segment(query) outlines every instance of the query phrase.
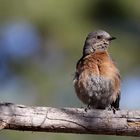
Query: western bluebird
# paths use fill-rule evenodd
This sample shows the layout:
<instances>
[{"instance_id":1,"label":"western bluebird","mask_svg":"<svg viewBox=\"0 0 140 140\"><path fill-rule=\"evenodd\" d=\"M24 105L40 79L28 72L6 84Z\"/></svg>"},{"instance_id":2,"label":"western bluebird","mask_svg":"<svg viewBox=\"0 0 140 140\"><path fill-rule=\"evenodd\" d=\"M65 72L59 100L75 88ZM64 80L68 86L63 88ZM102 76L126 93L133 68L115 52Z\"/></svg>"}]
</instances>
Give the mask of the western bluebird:
<instances>
[{"instance_id":1,"label":"western bluebird","mask_svg":"<svg viewBox=\"0 0 140 140\"><path fill-rule=\"evenodd\" d=\"M121 81L120 80L120 76L119 72L110 56L109 55L107 49L109 45L112 40L116 39L115 37L111 37L110 34L104 31L100 30L97 31L89 33L86 39L83 49L83 55L79 61L77 62L75 75L74 80L74 85L76 93L78 97L83 103L89 105L87 106L92 108L99 109L104 109L108 107L110 107L117 110L119 109L120 91L120 85Z\"/></svg>"}]
</instances>

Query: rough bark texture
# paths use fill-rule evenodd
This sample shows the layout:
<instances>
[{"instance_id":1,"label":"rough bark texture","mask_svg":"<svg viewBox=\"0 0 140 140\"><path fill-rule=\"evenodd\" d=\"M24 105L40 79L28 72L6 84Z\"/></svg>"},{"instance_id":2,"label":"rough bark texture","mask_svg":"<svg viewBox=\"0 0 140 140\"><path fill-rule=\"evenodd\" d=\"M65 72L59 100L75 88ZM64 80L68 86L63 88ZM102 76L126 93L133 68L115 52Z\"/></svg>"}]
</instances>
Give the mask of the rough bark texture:
<instances>
[{"instance_id":1,"label":"rough bark texture","mask_svg":"<svg viewBox=\"0 0 140 140\"><path fill-rule=\"evenodd\" d=\"M51 132L75 133L88 134L101 134L112 135L133 136L140 136L140 111L131 111L125 110L117 111L114 115L113 111L101 110L88 110L86 113L84 109L76 108L63 108L41 107L29 107L22 105L18 105L11 103L0 103L0 129L6 129L19 130L30 131Z\"/></svg>"}]
</instances>

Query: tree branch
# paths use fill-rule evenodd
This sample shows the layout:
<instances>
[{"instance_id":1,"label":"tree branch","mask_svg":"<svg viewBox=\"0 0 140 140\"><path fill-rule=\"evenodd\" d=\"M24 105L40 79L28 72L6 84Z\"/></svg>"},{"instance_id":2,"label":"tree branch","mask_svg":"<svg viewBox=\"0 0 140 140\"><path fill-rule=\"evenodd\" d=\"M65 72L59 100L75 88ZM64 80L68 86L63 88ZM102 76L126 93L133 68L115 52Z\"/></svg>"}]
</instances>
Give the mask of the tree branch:
<instances>
[{"instance_id":1,"label":"tree branch","mask_svg":"<svg viewBox=\"0 0 140 140\"><path fill-rule=\"evenodd\" d=\"M30 131L51 132L76 133L87 134L101 134L112 135L133 136L140 136L140 111L131 111L125 110L117 111L114 115L113 111L101 110L89 110L85 113L84 109L76 108L62 108L40 107L29 107L22 105L18 105L11 103L0 103L0 129L4 129L21 130Z\"/></svg>"}]
</instances>

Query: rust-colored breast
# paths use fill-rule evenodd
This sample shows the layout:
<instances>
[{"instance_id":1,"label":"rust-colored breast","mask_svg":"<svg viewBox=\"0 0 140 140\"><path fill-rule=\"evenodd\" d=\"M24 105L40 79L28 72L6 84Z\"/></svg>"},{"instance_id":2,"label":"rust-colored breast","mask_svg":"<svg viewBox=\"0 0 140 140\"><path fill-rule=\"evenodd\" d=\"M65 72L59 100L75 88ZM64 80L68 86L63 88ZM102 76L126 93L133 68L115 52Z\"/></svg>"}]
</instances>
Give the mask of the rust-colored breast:
<instances>
[{"instance_id":1,"label":"rust-colored breast","mask_svg":"<svg viewBox=\"0 0 140 140\"><path fill-rule=\"evenodd\" d=\"M91 54L86 56L82 59L79 62L77 66L77 72L80 73L84 71L88 72L86 73L91 73L97 75L103 76L109 78L109 79L112 78L110 79L114 78L115 74L118 73L119 73L117 69L107 52L108 51L103 51L105 52L100 52Z\"/></svg>"}]
</instances>

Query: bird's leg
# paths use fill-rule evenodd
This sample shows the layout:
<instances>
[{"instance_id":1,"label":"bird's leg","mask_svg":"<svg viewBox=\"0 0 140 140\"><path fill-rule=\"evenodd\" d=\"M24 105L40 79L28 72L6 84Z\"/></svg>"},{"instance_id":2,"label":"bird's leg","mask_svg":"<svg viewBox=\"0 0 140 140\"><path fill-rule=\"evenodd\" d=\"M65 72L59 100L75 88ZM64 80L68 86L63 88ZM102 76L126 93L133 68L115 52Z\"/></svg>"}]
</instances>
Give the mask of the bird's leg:
<instances>
[{"instance_id":1,"label":"bird's leg","mask_svg":"<svg viewBox=\"0 0 140 140\"><path fill-rule=\"evenodd\" d=\"M86 112L91 109L90 104L88 104L85 108L85 112Z\"/></svg>"},{"instance_id":2,"label":"bird's leg","mask_svg":"<svg viewBox=\"0 0 140 140\"><path fill-rule=\"evenodd\" d=\"M110 104L106 109L106 110L110 110L108 111L112 110L112 106Z\"/></svg>"},{"instance_id":3,"label":"bird's leg","mask_svg":"<svg viewBox=\"0 0 140 140\"><path fill-rule=\"evenodd\" d=\"M119 108L115 108L114 106L109 105L107 108L107 110L113 111L114 115L115 114L117 110L121 110Z\"/></svg>"},{"instance_id":4,"label":"bird's leg","mask_svg":"<svg viewBox=\"0 0 140 140\"><path fill-rule=\"evenodd\" d=\"M92 100L90 96L89 101L89 102L85 109L85 113L86 112L91 109L91 100Z\"/></svg>"},{"instance_id":5,"label":"bird's leg","mask_svg":"<svg viewBox=\"0 0 140 140\"><path fill-rule=\"evenodd\" d=\"M114 114L116 113L117 109L112 106L113 107L111 107Z\"/></svg>"}]
</instances>

